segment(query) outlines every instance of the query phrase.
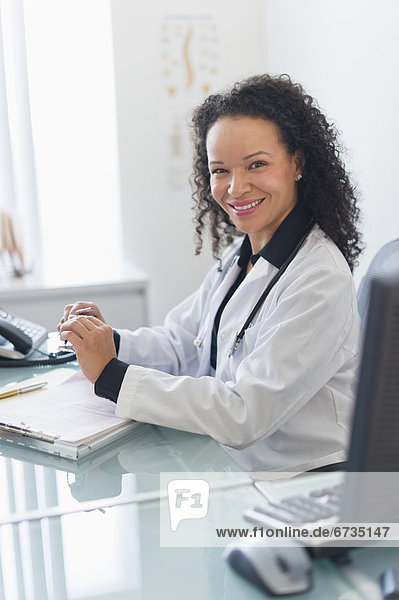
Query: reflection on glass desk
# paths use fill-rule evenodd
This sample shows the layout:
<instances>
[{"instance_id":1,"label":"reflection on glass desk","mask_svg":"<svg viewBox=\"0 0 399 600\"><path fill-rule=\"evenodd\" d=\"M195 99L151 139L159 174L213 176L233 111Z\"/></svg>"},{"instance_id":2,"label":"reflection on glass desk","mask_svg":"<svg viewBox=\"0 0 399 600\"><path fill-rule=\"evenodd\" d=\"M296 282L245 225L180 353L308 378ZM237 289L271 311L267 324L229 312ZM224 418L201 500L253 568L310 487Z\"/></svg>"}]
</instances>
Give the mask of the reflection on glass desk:
<instances>
[{"instance_id":1,"label":"reflection on glass desk","mask_svg":"<svg viewBox=\"0 0 399 600\"><path fill-rule=\"evenodd\" d=\"M159 600L182 600L188 598L192 600L259 600L267 596L233 572L224 560L222 548L161 548L159 542L159 509L156 501L116 507L21 524L0 527L0 600ZM353 582L329 560L323 559L314 564L314 588L308 593L293 597L305 600L369 600L371 596L357 590ZM353 560L359 571L359 579L377 582L380 574L388 567L395 567L399 561L399 549L382 548L373 553L363 549L353 551ZM236 493L232 490L223 493L220 500L227 508Z\"/></svg>"},{"instance_id":2,"label":"reflection on glass desk","mask_svg":"<svg viewBox=\"0 0 399 600\"><path fill-rule=\"evenodd\" d=\"M154 583L159 582L158 592L163 591L163 584L159 578L160 560L166 565L177 554L166 549L161 550L159 542L159 510L157 502L138 503L51 518L22 522L17 525L1 525L10 516L40 510L44 515L49 507L59 507L61 511L76 510L80 504L93 500L131 498L138 494L159 490L159 472L236 471L240 469L222 448L209 437L142 424L124 438L77 462L63 459L5 442L0 441L0 600L26 600L94 599L155 598ZM34 370L18 368L1 371L0 383L17 382L33 375ZM206 549L205 563L200 569L204 574L212 562ZM187 564L187 552L183 549L180 560ZM176 564L175 579L181 568ZM197 562L193 554L193 568Z\"/></svg>"},{"instance_id":3,"label":"reflection on glass desk","mask_svg":"<svg viewBox=\"0 0 399 600\"><path fill-rule=\"evenodd\" d=\"M112 500L128 499L159 491L160 473L180 472L188 477L207 472L240 473L241 469L219 445L208 437L143 424L119 441L77 462L58 458L0 441L0 600L184 600L237 600L266 598L265 594L234 573L223 558L223 547L160 547L160 502L153 493L153 499L112 506ZM299 597L303 600L366 600L371 597L359 591L353 581L328 559L321 559L314 564L314 586L310 592ZM244 485L238 489L218 490L218 510L232 517L237 527L247 527L248 523L243 520L243 511L260 501L260 494L252 484ZM386 568L399 565L399 549L395 548L359 549L353 552L353 560L360 573L376 582ZM52 506L68 514L21 522L15 525L4 524L10 516L37 510L46 514ZM0 384L25 379L33 374L33 370L19 368L0 372ZM91 501L98 505L88 512L84 504Z\"/></svg>"},{"instance_id":4,"label":"reflection on glass desk","mask_svg":"<svg viewBox=\"0 0 399 600\"><path fill-rule=\"evenodd\" d=\"M4 482L0 489L0 520L12 513L51 506L60 506L66 510L79 502L112 497L130 497L134 493L138 493L159 490L159 473L164 472L179 472L240 471L240 469L216 442L206 437L164 428L142 424L121 441L108 446L101 451L77 462L62 459L0 441L0 481ZM12 498L13 490L16 496Z\"/></svg>"}]
</instances>

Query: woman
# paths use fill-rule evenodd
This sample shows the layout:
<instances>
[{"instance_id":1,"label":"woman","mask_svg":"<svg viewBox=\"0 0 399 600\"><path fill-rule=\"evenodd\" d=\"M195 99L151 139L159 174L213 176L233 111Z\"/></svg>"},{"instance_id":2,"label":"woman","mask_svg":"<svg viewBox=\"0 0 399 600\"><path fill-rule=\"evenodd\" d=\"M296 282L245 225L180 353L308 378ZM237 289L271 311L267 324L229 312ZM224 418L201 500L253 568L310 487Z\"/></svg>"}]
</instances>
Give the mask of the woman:
<instances>
[{"instance_id":1,"label":"woman","mask_svg":"<svg viewBox=\"0 0 399 600\"><path fill-rule=\"evenodd\" d=\"M219 257L222 244L228 247L197 291L167 314L164 326L116 332L106 325L98 307L88 302L67 306L59 327L61 339L72 343L84 375L94 384L96 393L117 403L116 414L141 421L209 435L227 447L246 470L306 470L344 460L352 407L360 330L351 270L361 249L357 228L358 212L354 190L340 160L335 131L300 85L292 83L288 76L273 77L264 74L236 84L230 92L210 96L194 113L194 179L196 207L197 252L201 250L203 228L209 224L215 257Z\"/></svg>"}]
</instances>

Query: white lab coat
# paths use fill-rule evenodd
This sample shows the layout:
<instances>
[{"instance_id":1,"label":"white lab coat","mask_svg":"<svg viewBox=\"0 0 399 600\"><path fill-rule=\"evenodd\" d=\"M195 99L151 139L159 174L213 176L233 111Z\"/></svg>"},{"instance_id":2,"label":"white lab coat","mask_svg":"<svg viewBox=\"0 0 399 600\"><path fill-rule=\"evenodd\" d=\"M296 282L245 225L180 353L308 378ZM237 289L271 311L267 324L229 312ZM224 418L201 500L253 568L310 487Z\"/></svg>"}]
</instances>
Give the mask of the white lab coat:
<instances>
[{"instance_id":1,"label":"white lab coat","mask_svg":"<svg viewBox=\"0 0 399 600\"><path fill-rule=\"evenodd\" d=\"M315 225L301 249L265 301L235 353L228 357L236 334L277 269L262 257L258 260L224 309L219 326L216 373L210 366L211 334L215 313L239 272L236 257L242 240L236 240L224 254L221 271L215 266L207 275L200 288L167 315L164 325L135 331L120 330L121 339L118 357L129 364L117 401L117 414L123 417L211 436L226 447L245 470L304 470L344 460L354 396L357 361L361 330L352 275L344 258L333 242Z\"/></svg>"}]
</instances>

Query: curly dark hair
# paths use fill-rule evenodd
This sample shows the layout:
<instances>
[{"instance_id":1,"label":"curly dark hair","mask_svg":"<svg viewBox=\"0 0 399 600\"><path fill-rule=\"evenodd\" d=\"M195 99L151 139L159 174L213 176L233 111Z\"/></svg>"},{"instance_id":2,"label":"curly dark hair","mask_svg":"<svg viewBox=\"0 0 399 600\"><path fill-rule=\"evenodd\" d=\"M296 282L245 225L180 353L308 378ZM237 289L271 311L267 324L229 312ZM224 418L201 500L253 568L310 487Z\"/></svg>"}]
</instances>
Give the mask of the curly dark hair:
<instances>
[{"instance_id":1,"label":"curly dark hair","mask_svg":"<svg viewBox=\"0 0 399 600\"><path fill-rule=\"evenodd\" d=\"M338 142L339 133L333 124L329 123L311 96L306 93L300 84L292 82L288 75L271 76L266 74L252 77L236 84L228 92L211 95L194 111L192 120L194 149L193 197L195 204L196 255L200 253L203 243L202 235L205 226L209 225L212 241L213 256L218 259L221 245L230 244L237 235L243 235L236 228L225 211L215 202L211 194L206 141L209 130L218 119L224 116L261 118L274 123L279 129L280 139L291 156L298 150L304 158L303 178L298 184L298 201L310 208L316 221L325 233L334 241L345 257L351 270L358 264L356 260L362 250L361 236L357 227L359 220L359 211L355 190L341 160L342 147Z\"/></svg>"}]
</instances>

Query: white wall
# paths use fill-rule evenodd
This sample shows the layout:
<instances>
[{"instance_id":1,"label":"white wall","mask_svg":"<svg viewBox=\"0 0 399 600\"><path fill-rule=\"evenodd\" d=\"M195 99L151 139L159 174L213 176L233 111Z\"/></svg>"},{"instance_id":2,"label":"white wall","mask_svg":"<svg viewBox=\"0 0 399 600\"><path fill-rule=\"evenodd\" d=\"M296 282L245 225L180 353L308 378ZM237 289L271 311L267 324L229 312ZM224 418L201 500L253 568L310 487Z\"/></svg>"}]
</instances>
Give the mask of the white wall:
<instances>
[{"instance_id":1,"label":"white wall","mask_svg":"<svg viewBox=\"0 0 399 600\"><path fill-rule=\"evenodd\" d=\"M353 172L362 196L363 230L367 249L362 256L355 275L357 282L381 244L399 236L398 151L399 127L399 80L398 76L399 38L396 30L399 19L399 2L395 0L381 0L377 2L369 0L279 0L264 0L265 70L275 73L285 72L304 85L309 92L319 100L319 104L342 132L342 138L349 152L347 162Z\"/></svg>"},{"instance_id":2,"label":"white wall","mask_svg":"<svg viewBox=\"0 0 399 600\"><path fill-rule=\"evenodd\" d=\"M263 67L262 16L262 0L248 0L241 2L203 0L199 3L191 0L145 0L111 0L114 42L116 90L119 138L120 177L123 224L124 250L129 260L149 276L149 316L152 324L161 322L167 310L196 288L212 262L209 252L199 258L194 256L191 192L187 182L191 169L191 149L187 136L186 122L192 108L201 102L208 92L229 85L232 81L261 71ZM188 52L185 58L183 52L185 44Z\"/></svg>"},{"instance_id":3,"label":"white wall","mask_svg":"<svg viewBox=\"0 0 399 600\"><path fill-rule=\"evenodd\" d=\"M360 280L371 258L382 244L399 235L399 204L396 197L397 156L396 141L399 137L397 60L399 48L396 26L399 16L399 1L383 0L377 3L366 0L300 0L255 0L240 2L206 0L199 5L191 0L149 0L143 4L136 0L110 0L113 26L124 252L133 265L147 273L150 279L149 298L150 323L160 323L167 310L195 288L212 262L209 251L199 258L194 256L191 192L186 179L191 171L191 149L186 133L190 110L207 94L201 86L206 80L200 70L213 67L214 72L207 82L211 91L230 85L233 81L257 72L288 73L318 99L320 106L343 133L342 138L348 150L346 161L360 190L364 237L367 247L355 272L356 283ZM189 46L189 59L194 72L192 85L188 85L182 52L183 38L179 39L179 23L186 34L191 22L195 31ZM198 36L203 25L205 33L214 32L214 40L202 46ZM204 49L209 51L201 64Z\"/></svg>"}]
</instances>

